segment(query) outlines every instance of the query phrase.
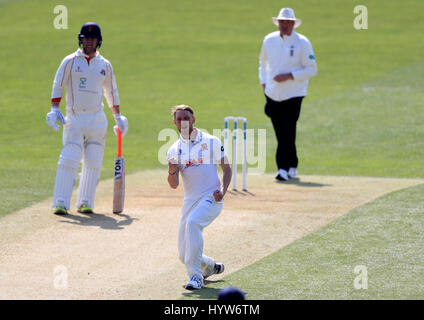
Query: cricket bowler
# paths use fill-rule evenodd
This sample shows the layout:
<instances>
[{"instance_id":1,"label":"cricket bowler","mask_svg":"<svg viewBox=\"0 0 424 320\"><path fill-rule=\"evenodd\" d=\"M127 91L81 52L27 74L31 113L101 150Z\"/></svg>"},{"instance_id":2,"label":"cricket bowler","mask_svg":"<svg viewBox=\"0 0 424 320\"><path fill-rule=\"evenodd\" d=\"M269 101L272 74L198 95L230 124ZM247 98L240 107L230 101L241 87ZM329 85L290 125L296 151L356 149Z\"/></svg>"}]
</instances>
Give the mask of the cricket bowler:
<instances>
[{"instance_id":1,"label":"cricket bowler","mask_svg":"<svg viewBox=\"0 0 424 320\"><path fill-rule=\"evenodd\" d=\"M223 199L231 180L232 172L223 147L219 139L194 127L195 118L193 109L185 105L179 105L172 109L174 122L180 133L180 138L170 148L167 153L168 163L168 182L171 188L177 188L179 184L179 174L181 174L184 185L184 202L181 213L181 217L178 234L178 242L179 258L186 266L189 280L185 287L188 291L200 289L204 286L204 279L214 274L218 274L224 272L224 265L203 254L203 229L215 220L221 212L223 205ZM221 166L223 173L222 185L219 179L216 164Z\"/></svg>"}]
</instances>

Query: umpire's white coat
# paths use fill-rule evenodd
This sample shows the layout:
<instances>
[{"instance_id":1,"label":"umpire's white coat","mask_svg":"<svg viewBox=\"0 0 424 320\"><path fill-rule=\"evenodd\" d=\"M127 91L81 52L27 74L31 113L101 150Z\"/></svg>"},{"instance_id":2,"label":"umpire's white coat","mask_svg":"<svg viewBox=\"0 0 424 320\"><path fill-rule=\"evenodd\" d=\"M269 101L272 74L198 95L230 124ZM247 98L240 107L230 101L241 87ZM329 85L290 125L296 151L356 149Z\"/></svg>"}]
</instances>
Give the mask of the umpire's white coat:
<instances>
[{"instance_id":1,"label":"umpire's white coat","mask_svg":"<svg viewBox=\"0 0 424 320\"><path fill-rule=\"evenodd\" d=\"M264 39L259 58L259 79L261 84L266 84L265 93L267 96L275 101L281 101L296 97L306 96L308 85L308 79L317 74L317 67L313 50L310 41L304 36L294 31L288 36L281 37L279 30L267 35ZM285 73L292 73L294 80L290 80L279 83L272 79L277 75Z\"/></svg>"}]
</instances>

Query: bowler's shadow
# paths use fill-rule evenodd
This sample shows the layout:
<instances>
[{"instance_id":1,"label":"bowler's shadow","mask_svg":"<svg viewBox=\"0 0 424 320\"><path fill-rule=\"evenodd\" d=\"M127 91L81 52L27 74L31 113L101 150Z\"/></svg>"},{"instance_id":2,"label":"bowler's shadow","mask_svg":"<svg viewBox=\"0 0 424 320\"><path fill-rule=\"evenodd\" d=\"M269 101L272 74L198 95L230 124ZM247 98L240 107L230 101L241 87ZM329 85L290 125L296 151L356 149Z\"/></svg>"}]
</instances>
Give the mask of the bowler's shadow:
<instances>
[{"instance_id":1,"label":"bowler's shadow","mask_svg":"<svg viewBox=\"0 0 424 320\"><path fill-rule=\"evenodd\" d=\"M131 218L130 216L123 214L116 214L116 216L124 217L126 219L120 221L109 215L98 213L94 213L90 214L79 215L67 214L62 217L71 221L64 220L60 220L60 222L83 226L90 226L99 227L103 229L114 230L120 230L125 228L123 227L130 225L133 221L138 219Z\"/></svg>"},{"instance_id":2,"label":"bowler's shadow","mask_svg":"<svg viewBox=\"0 0 424 320\"><path fill-rule=\"evenodd\" d=\"M237 190L227 190L227 194L228 193L232 195L237 195L248 196L248 195L252 196L256 196L255 194L247 190L241 190L243 191Z\"/></svg>"},{"instance_id":3,"label":"bowler's shadow","mask_svg":"<svg viewBox=\"0 0 424 320\"><path fill-rule=\"evenodd\" d=\"M206 286L199 290L188 291L181 294L184 295L182 296L189 298L212 299L217 300L219 291L221 290L221 288L217 288L209 287L206 285L216 283L225 282L224 280L220 280L214 281L204 280L204 285Z\"/></svg>"},{"instance_id":4,"label":"bowler's shadow","mask_svg":"<svg viewBox=\"0 0 424 320\"><path fill-rule=\"evenodd\" d=\"M302 181L297 177L293 178L289 179L291 180L285 181L276 180L275 179L276 183L283 184L291 185L295 185L303 187L322 187L331 186L331 184L325 184L313 182L310 182Z\"/></svg>"}]
</instances>

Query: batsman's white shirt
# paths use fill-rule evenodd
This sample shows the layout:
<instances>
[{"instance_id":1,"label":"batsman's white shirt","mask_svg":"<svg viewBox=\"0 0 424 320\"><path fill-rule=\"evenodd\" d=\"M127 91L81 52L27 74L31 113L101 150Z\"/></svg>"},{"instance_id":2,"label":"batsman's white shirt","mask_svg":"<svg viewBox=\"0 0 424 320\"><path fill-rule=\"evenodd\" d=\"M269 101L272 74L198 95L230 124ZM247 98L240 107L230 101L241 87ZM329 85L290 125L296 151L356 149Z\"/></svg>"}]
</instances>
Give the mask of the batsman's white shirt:
<instances>
[{"instance_id":1,"label":"batsman's white shirt","mask_svg":"<svg viewBox=\"0 0 424 320\"><path fill-rule=\"evenodd\" d=\"M220 183L217 171L217 165L226 154L220 140L216 137L201 131L198 129L194 129L198 131L194 141L187 140L182 137L173 144L168 151L167 156L168 160L172 158L178 159L180 173L183 179L185 195L183 200L196 200L207 194L212 194L215 190L220 189Z\"/></svg>"},{"instance_id":2,"label":"batsman's white shirt","mask_svg":"<svg viewBox=\"0 0 424 320\"><path fill-rule=\"evenodd\" d=\"M69 209L71 197L76 175L79 168L81 159L83 160L82 172L77 199L77 207L84 203L93 209L96 189L102 166L105 142L108 123L104 111L103 92L110 107L119 106L119 98L115 78L111 64L97 52L95 57L89 58L80 49L64 58L58 69L53 83L52 94L52 102L60 102L65 87L67 87L66 102L66 123L63 130L63 147L59 160L52 206L62 205Z\"/></svg>"},{"instance_id":3,"label":"batsman's white shirt","mask_svg":"<svg viewBox=\"0 0 424 320\"><path fill-rule=\"evenodd\" d=\"M115 77L111 63L97 52L97 55L91 59L79 49L77 51L64 58L58 69L53 83L52 96L52 101L60 102L65 87L67 87L66 102L66 110L75 113L89 113L103 110L103 91L109 106L109 107L116 106L120 104Z\"/></svg>"},{"instance_id":4,"label":"batsman's white shirt","mask_svg":"<svg viewBox=\"0 0 424 320\"><path fill-rule=\"evenodd\" d=\"M295 97L306 96L308 85L308 79L317 74L317 67L313 50L310 41L304 36L293 31L290 36L281 37L279 30L267 35L264 40L262 46L259 59L259 79L261 84L266 84L265 93L267 96L275 101L283 101ZM277 74L292 73L294 80L290 80L282 82L277 82L273 79Z\"/></svg>"}]
</instances>

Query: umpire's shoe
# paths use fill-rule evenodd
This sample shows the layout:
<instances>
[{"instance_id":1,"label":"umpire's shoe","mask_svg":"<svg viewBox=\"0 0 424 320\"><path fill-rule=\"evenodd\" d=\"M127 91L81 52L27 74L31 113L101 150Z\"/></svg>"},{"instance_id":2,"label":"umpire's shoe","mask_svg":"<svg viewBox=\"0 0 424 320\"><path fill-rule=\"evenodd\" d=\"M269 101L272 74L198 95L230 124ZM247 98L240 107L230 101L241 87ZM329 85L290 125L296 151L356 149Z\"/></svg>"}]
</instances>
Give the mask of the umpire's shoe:
<instances>
[{"instance_id":1,"label":"umpire's shoe","mask_svg":"<svg viewBox=\"0 0 424 320\"><path fill-rule=\"evenodd\" d=\"M288 181L289 179L288 173L287 170L281 169L279 169L278 172L277 176L274 178L280 181Z\"/></svg>"},{"instance_id":2,"label":"umpire's shoe","mask_svg":"<svg viewBox=\"0 0 424 320\"><path fill-rule=\"evenodd\" d=\"M291 179L295 178L298 174L298 172L296 168L292 167L290 169L289 167L288 173L288 177Z\"/></svg>"}]
</instances>

